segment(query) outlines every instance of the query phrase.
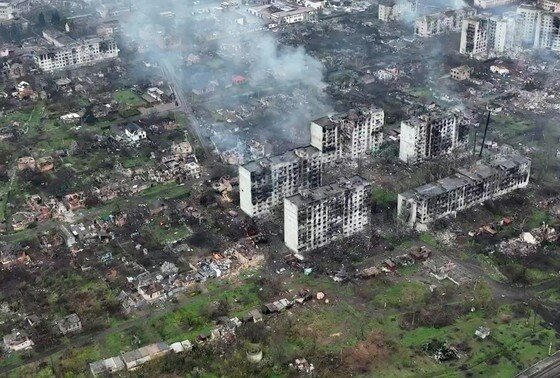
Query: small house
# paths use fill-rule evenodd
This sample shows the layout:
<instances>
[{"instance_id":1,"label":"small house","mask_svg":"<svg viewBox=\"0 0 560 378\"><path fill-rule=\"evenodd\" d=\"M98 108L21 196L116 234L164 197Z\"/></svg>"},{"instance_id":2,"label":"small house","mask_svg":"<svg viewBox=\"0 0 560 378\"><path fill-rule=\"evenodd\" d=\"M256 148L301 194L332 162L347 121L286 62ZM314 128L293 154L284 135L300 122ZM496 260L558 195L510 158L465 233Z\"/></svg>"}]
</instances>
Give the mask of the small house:
<instances>
[{"instance_id":1,"label":"small house","mask_svg":"<svg viewBox=\"0 0 560 378\"><path fill-rule=\"evenodd\" d=\"M82 324L77 314L73 313L57 321L57 326L62 334L65 335L69 333L79 332L82 328Z\"/></svg>"},{"instance_id":2,"label":"small house","mask_svg":"<svg viewBox=\"0 0 560 378\"><path fill-rule=\"evenodd\" d=\"M128 370L133 370L137 368L141 365L151 360L164 355L171 350L167 344L163 342L158 342L131 351L122 353L121 357L125 365Z\"/></svg>"},{"instance_id":3,"label":"small house","mask_svg":"<svg viewBox=\"0 0 560 378\"><path fill-rule=\"evenodd\" d=\"M126 138L131 142L137 142L143 140L147 138L146 132L138 125L134 123L133 123L126 125L124 130Z\"/></svg>"},{"instance_id":4,"label":"small house","mask_svg":"<svg viewBox=\"0 0 560 378\"><path fill-rule=\"evenodd\" d=\"M26 333L17 330L13 330L10 334L4 336L3 340L5 348L9 351L13 351L28 350L33 348L34 342L28 337Z\"/></svg>"}]
</instances>

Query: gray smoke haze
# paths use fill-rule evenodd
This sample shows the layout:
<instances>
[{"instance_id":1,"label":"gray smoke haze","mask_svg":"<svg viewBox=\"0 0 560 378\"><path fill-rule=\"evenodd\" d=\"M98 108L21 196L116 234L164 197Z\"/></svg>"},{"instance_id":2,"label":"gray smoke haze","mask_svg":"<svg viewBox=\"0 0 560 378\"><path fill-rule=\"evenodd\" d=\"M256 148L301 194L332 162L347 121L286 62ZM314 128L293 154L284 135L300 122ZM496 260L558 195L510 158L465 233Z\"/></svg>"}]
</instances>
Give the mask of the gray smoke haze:
<instances>
[{"instance_id":1,"label":"gray smoke haze","mask_svg":"<svg viewBox=\"0 0 560 378\"><path fill-rule=\"evenodd\" d=\"M402 10L407 7L403 6L410 2L413 6L411 11L403 12L403 21L407 23L413 23L417 17L435 13L449 9L459 9L468 6L467 2L463 0L397 0L396 3L402 6Z\"/></svg>"},{"instance_id":2,"label":"gray smoke haze","mask_svg":"<svg viewBox=\"0 0 560 378\"><path fill-rule=\"evenodd\" d=\"M284 46L279 43L276 32L262 30L264 23L243 24L242 17L253 20L243 9L206 12L201 9L212 9L219 6L219 2L196 5L178 1L156 2L145 0L135 2L135 11L123 24L124 43L139 44L140 57L165 68L177 83L187 92L204 89L212 82L218 82L220 89L230 83L233 76L240 75L246 78L249 86L247 91L256 93L260 98L280 93L301 98L297 101L288 101L290 108L266 118L265 137L291 140L296 136L295 144L300 144L307 136L298 129L306 129L310 120L332 111L324 96L323 64L307 53L303 47ZM230 109L244 105L247 99L229 94L212 96L212 102ZM165 17L159 14L165 11L173 12L175 17ZM212 60L211 66L205 63Z\"/></svg>"}]
</instances>

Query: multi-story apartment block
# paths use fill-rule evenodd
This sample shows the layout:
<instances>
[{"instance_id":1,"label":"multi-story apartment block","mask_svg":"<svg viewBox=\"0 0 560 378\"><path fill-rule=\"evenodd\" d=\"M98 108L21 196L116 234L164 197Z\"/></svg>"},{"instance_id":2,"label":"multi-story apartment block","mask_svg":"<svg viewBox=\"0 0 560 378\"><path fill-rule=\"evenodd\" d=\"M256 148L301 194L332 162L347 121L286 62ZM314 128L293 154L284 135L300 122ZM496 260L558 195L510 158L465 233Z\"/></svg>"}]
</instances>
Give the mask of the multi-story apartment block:
<instances>
[{"instance_id":1,"label":"multi-story apartment block","mask_svg":"<svg viewBox=\"0 0 560 378\"><path fill-rule=\"evenodd\" d=\"M339 123L334 121L331 117L326 116L310 122L311 146L316 147L322 154L324 163L332 163L342 157L342 134L340 130Z\"/></svg>"},{"instance_id":2,"label":"multi-story apartment block","mask_svg":"<svg viewBox=\"0 0 560 378\"><path fill-rule=\"evenodd\" d=\"M529 5L522 5L517 8L517 19L516 38L521 45L522 46L532 48L534 45L537 38L537 32L543 10Z\"/></svg>"},{"instance_id":3,"label":"multi-story apartment block","mask_svg":"<svg viewBox=\"0 0 560 378\"><path fill-rule=\"evenodd\" d=\"M543 9L554 13L560 13L560 0L538 0L538 6Z\"/></svg>"},{"instance_id":4,"label":"multi-story apartment block","mask_svg":"<svg viewBox=\"0 0 560 378\"><path fill-rule=\"evenodd\" d=\"M487 54L488 50L488 40L489 18L484 16L482 17L473 17L463 21L460 45L460 53L472 56L481 56Z\"/></svg>"},{"instance_id":5,"label":"multi-story apartment block","mask_svg":"<svg viewBox=\"0 0 560 378\"><path fill-rule=\"evenodd\" d=\"M0 2L0 21L12 20L21 13L25 11L29 11L30 7L30 0L6 0Z\"/></svg>"},{"instance_id":6,"label":"multi-story apartment block","mask_svg":"<svg viewBox=\"0 0 560 378\"><path fill-rule=\"evenodd\" d=\"M539 22L537 25L537 30L535 34L534 48L543 49L548 49L556 51L560 51L560 14L545 11L541 15Z\"/></svg>"},{"instance_id":7,"label":"multi-story apartment block","mask_svg":"<svg viewBox=\"0 0 560 378\"><path fill-rule=\"evenodd\" d=\"M344 154L352 159L357 159L367 153L375 152L379 150L383 142L384 110L373 106L368 108L362 108L351 110L343 117L340 119L343 135L343 144Z\"/></svg>"},{"instance_id":8,"label":"multi-story apartment block","mask_svg":"<svg viewBox=\"0 0 560 378\"><path fill-rule=\"evenodd\" d=\"M10 20L14 18L16 13L15 9L10 2L0 2L0 20Z\"/></svg>"},{"instance_id":9,"label":"multi-story apartment block","mask_svg":"<svg viewBox=\"0 0 560 378\"><path fill-rule=\"evenodd\" d=\"M516 14L513 12L506 12L500 16L493 16L489 18L488 31L488 40L487 45L488 51L498 54L502 54L510 50L515 47Z\"/></svg>"},{"instance_id":10,"label":"multi-story apartment block","mask_svg":"<svg viewBox=\"0 0 560 378\"><path fill-rule=\"evenodd\" d=\"M254 161L239 167L240 208L251 217L258 217L268 214L273 206L280 205L285 197L294 195L301 189L317 188L322 182L322 159L321 152L313 145L288 151L281 155Z\"/></svg>"},{"instance_id":11,"label":"multi-story apartment block","mask_svg":"<svg viewBox=\"0 0 560 378\"><path fill-rule=\"evenodd\" d=\"M358 175L349 179L341 178L338 183L309 190L303 190L298 194L284 199L284 240L287 247L295 252L311 250L324 246L338 239L350 236L363 230L368 223L367 197L370 184Z\"/></svg>"},{"instance_id":12,"label":"multi-story apartment block","mask_svg":"<svg viewBox=\"0 0 560 378\"><path fill-rule=\"evenodd\" d=\"M383 0L379 2L378 11L378 19L385 22L402 20L407 14L412 15L416 11L417 5L417 0L403 0L399 1L389 0Z\"/></svg>"},{"instance_id":13,"label":"multi-story apartment block","mask_svg":"<svg viewBox=\"0 0 560 378\"><path fill-rule=\"evenodd\" d=\"M367 153L371 153L379 150L383 141L384 110L382 109L373 106L350 110L346 113L339 114L328 117L323 117L310 123L311 145L320 150L323 155L323 161L326 163L331 163L342 157L354 160L363 156Z\"/></svg>"},{"instance_id":14,"label":"multi-story apartment block","mask_svg":"<svg viewBox=\"0 0 560 378\"><path fill-rule=\"evenodd\" d=\"M458 169L455 175L424 185L398 195L398 216L408 227L415 227L419 230L426 230L431 222L449 215L455 215L460 211L490 199L494 199L520 188L526 187L529 181L531 161L523 156L499 157L488 164L478 164L469 169Z\"/></svg>"},{"instance_id":15,"label":"multi-story apartment block","mask_svg":"<svg viewBox=\"0 0 560 378\"><path fill-rule=\"evenodd\" d=\"M447 154L466 144L468 136L469 126L461 116L452 113L448 114L435 113L431 114L426 114L401 122L400 146L399 151L399 159L408 164L417 164L429 159Z\"/></svg>"},{"instance_id":16,"label":"multi-story apartment block","mask_svg":"<svg viewBox=\"0 0 560 378\"><path fill-rule=\"evenodd\" d=\"M518 2L518 0L474 0L474 5L483 9L498 7L506 5L513 4Z\"/></svg>"},{"instance_id":17,"label":"multi-story apartment block","mask_svg":"<svg viewBox=\"0 0 560 378\"><path fill-rule=\"evenodd\" d=\"M464 20L468 18L476 16L476 10L471 7L465 7L459 9L449 10L442 12L423 16L415 20L415 35L422 37L429 37L444 34L450 32L455 32L460 31Z\"/></svg>"},{"instance_id":18,"label":"multi-story apartment block","mask_svg":"<svg viewBox=\"0 0 560 378\"><path fill-rule=\"evenodd\" d=\"M34 59L39 68L47 72L97 63L106 60L118 57L119 50L116 43L113 39L105 39L97 37L92 37L79 40L75 40L62 33L53 31L46 31L42 33L45 39L51 46L44 48L38 48L34 53Z\"/></svg>"}]
</instances>

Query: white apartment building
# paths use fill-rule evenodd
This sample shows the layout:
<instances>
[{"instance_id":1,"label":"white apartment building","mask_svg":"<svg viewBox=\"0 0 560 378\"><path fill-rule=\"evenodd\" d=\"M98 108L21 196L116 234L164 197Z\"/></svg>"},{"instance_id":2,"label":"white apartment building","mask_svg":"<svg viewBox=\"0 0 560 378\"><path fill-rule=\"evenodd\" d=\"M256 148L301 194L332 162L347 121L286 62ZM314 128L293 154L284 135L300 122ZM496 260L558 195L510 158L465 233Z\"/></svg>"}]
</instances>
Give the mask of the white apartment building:
<instances>
[{"instance_id":1,"label":"white apartment building","mask_svg":"<svg viewBox=\"0 0 560 378\"><path fill-rule=\"evenodd\" d=\"M301 189L315 188L321 185L322 179L322 156L320 151L312 145L288 151L284 154L251 162L239 167L240 208L251 217L258 217L268 214L273 207L281 204L284 198L295 194Z\"/></svg>"},{"instance_id":2,"label":"white apartment building","mask_svg":"<svg viewBox=\"0 0 560 378\"><path fill-rule=\"evenodd\" d=\"M531 163L529 159L521 156L513 156L509 157L500 157L487 164L478 164L469 169L459 169L455 175L421 186L398 195L398 206L397 211L399 219L409 227L414 227L418 230L422 231L426 230L431 222L449 215L455 215L460 211L466 209L482 202L500 197L517 189L527 187L529 180Z\"/></svg>"},{"instance_id":3,"label":"white apartment building","mask_svg":"<svg viewBox=\"0 0 560 378\"><path fill-rule=\"evenodd\" d=\"M433 114L426 114L401 122L400 144L399 153L399 159L408 164L417 164L429 159L447 154L466 144L468 136L468 126L458 114L443 114L435 113Z\"/></svg>"},{"instance_id":4,"label":"white apartment building","mask_svg":"<svg viewBox=\"0 0 560 378\"><path fill-rule=\"evenodd\" d=\"M39 68L47 72L97 63L106 60L118 57L119 50L116 43L113 39L105 39L97 37L92 37L80 40L74 40L65 34L58 32L47 31L42 34L45 39L52 46L45 48L38 48L34 53L34 59Z\"/></svg>"},{"instance_id":5,"label":"white apartment building","mask_svg":"<svg viewBox=\"0 0 560 378\"><path fill-rule=\"evenodd\" d=\"M477 7L484 9L503 6L505 5L514 4L518 2L520 0L474 0L474 5Z\"/></svg>"},{"instance_id":6,"label":"white apartment building","mask_svg":"<svg viewBox=\"0 0 560 378\"><path fill-rule=\"evenodd\" d=\"M556 51L560 51L560 14L547 12L543 12L540 17L540 21L537 25L537 29L535 36L534 48L549 49Z\"/></svg>"},{"instance_id":7,"label":"white apartment building","mask_svg":"<svg viewBox=\"0 0 560 378\"><path fill-rule=\"evenodd\" d=\"M338 183L309 190L303 190L298 194L284 199L284 237L285 245L291 250L295 252L312 250L327 245L336 240L347 237L362 231L368 223L368 215L367 198L370 185L366 180L358 176L349 179L341 178Z\"/></svg>"},{"instance_id":8,"label":"white apartment building","mask_svg":"<svg viewBox=\"0 0 560 378\"><path fill-rule=\"evenodd\" d=\"M529 5L522 5L517 8L517 21L516 38L523 47L533 47L535 43L537 30L538 28L543 10L537 8Z\"/></svg>"},{"instance_id":9,"label":"white apartment building","mask_svg":"<svg viewBox=\"0 0 560 378\"><path fill-rule=\"evenodd\" d=\"M473 17L463 21L459 53L468 55L472 57L484 55L488 53L488 42L489 20L487 17Z\"/></svg>"},{"instance_id":10,"label":"white apartment building","mask_svg":"<svg viewBox=\"0 0 560 378\"><path fill-rule=\"evenodd\" d=\"M497 54L502 54L510 50L515 47L516 21L516 15L512 12L507 12L499 16L494 16L490 17L488 27L488 42L487 44L489 52L493 52Z\"/></svg>"},{"instance_id":11,"label":"white apartment building","mask_svg":"<svg viewBox=\"0 0 560 378\"><path fill-rule=\"evenodd\" d=\"M15 16L16 10L12 5L11 3L7 2L0 2L0 20L10 20L14 18Z\"/></svg>"},{"instance_id":12,"label":"white apartment building","mask_svg":"<svg viewBox=\"0 0 560 378\"><path fill-rule=\"evenodd\" d=\"M339 124L330 117L326 116L313 121L312 121L310 125L311 145L319 150L323 157L323 162L329 164L342 157L342 134L340 131Z\"/></svg>"},{"instance_id":13,"label":"white apartment building","mask_svg":"<svg viewBox=\"0 0 560 378\"><path fill-rule=\"evenodd\" d=\"M538 0L538 6L543 9L554 13L560 13L560 0Z\"/></svg>"},{"instance_id":14,"label":"white apartment building","mask_svg":"<svg viewBox=\"0 0 560 378\"><path fill-rule=\"evenodd\" d=\"M352 159L357 159L368 153L373 153L379 150L383 142L384 110L373 106L370 107L351 110L341 119L341 124L343 135L343 144L344 154Z\"/></svg>"},{"instance_id":15,"label":"white apartment building","mask_svg":"<svg viewBox=\"0 0 560 378\"><path fill-rule=\"evenodd\" d=\"M465 7L463 8L436 13L423 16L415 20L415 35L422 37L429 37L444 34L451 32L457 32L461 30L462 23L465 19L476 15L476 10L471 7Z\"/></svg>"},{"instance_id":16,"label":"white apartment building","mask_svg":"<svg viewBox=\"0 0 560 378\"><path fill-rule=\"evenodd\" d=\"M384 22L395 21L399 21L406 17L406 15L411 15L416 11L417 5L417 0L404 0L398 1L388 0L384 0L379 2L378 9L378 19Z\"/></svg>"},{"instance_id":17,"label":"white apartment building","mask_svg":"<svg viewBox=\"0 0 560 378\"><path fill-rule=\"evenodd\" d=\"M354 160L364 156L365 154L375 152L379 150L383 141L384 110L373 106L350 110L346 113L339 114L328 117L323 117L310 123L311 145L320 150L323 155L323 159L324 163L331 163L341 158L348 158Z\"/></svg>"}]
</instances>

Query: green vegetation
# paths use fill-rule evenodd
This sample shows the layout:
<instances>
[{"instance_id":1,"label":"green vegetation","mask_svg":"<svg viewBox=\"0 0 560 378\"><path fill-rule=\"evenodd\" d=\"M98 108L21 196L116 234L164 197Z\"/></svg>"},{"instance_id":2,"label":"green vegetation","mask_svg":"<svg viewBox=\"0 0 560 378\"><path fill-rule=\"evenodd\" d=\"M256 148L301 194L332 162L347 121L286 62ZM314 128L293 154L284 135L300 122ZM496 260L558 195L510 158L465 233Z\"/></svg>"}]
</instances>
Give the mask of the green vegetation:
<instances>
[{"instance_id":1,"label":"green vegetation","mask_svg":"<svg viewBox=\"0 0 560 378\"><path fill-rule=\"evenodd\" d=\"M375 204L382 207L389 207L396 204L397 198L397 194L393 191L381 188L382 187L373 187L371 191L371 197Z\"/></svg>"},{"instance_id":2,"label":"green vegetation","mask_svg":"<svg viewBox=\"0 0 560 378\"><path fill-rule=\"evenodd\" d=\"M146 104L146 101L144 100L137 94L134 91L126 89L127 90L119 90L114 93L114 98L119 104L120 109L132 108L136 108Z\"/></svg>"},{"instance_id":3,"label":"green vegetation","mask_svg":"<svg viewBox=\"0 0 560 378\"><path fill-rule=\"evenodd\" d=\"M374 301L379 305L399 308L404 307L408 307L417 303L421 303L428 293L427 287L421 283L415 282L403 282L398 284L391 286L383 293L376 296Z\"/></svg>"}]
</instances>

